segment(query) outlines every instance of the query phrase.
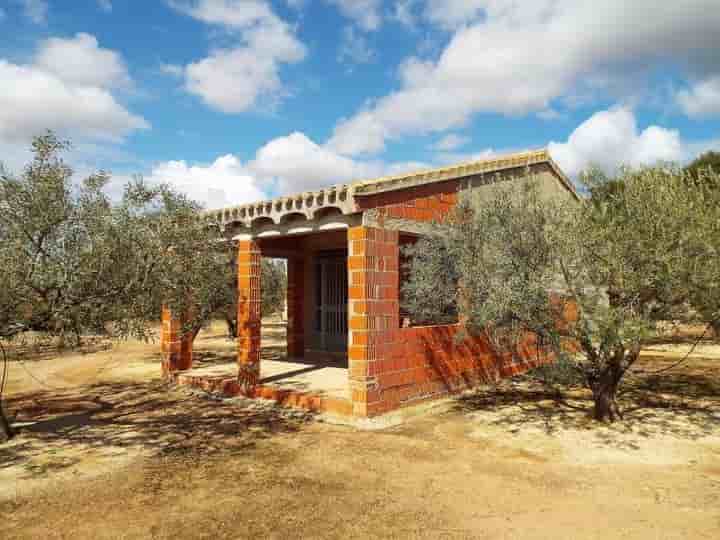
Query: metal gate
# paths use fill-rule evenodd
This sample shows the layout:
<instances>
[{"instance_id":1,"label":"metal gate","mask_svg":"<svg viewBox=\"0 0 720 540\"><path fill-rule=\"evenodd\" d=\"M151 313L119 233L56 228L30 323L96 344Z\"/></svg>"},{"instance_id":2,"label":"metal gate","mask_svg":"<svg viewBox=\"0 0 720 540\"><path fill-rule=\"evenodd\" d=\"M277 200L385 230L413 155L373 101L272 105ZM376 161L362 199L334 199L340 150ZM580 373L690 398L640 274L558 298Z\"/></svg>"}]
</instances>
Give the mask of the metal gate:
<instances>
[{"instance_id":1,"label":"metal gate","mask_svg":"<svg viewBox=\"0 0 720 540\"><path fill-rule=\"evenodd\" d=\"M321 350L338 352L347 351L348 318L347 316L348 304L347 258L343 255L321 255L315 262L315 323L316 343Z\"/></svg>"}]
</instances>

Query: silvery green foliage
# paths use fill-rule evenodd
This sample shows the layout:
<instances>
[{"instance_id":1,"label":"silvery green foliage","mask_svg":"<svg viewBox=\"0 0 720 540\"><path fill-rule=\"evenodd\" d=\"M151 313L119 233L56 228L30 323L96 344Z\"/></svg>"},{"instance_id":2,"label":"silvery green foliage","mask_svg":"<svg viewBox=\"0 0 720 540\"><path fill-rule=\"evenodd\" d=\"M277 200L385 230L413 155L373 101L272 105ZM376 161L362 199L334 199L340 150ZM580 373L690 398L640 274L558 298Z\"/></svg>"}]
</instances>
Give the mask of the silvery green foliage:
<instances>
[{"instance_id":1,"label":"silvery green foliage","mask_svg":"<svg viewBox=\"0 0 720 540\"><path fill-rule=\"evenodd\" d=\"M3 171L0 181L0 265L3 271L0 293L0 335L7 337L26 329L59 336L78 335L85 331L107 332L120 337L148 337L150 325L156 323L162 303L167 303L175 312L189 314L186 325L193 327L225 292L228 261L227 248L217 242L218 231L203 219L196 204L165 186L149 186L139 178L128 184L119 203L113 203L104 191L110 176L103 172L91 175L78 185L72 182L73 171L62 161L61 154L69 146L50 133L33 141L34 159L18 176Z\"/></svg>"},{"instance_id":2,"label":"silvery green foliage","mask_svg":"<svg viewBox=\"0 0 720 540\"><path fill-rule=\"evenodd\" d=\"M420 241L414 249L422 255L411 262L410 280L405 284L406 308L413 316L443 322L448 295L457 307L469 333L485 332L497 346L509 349L527 331L535 333L558 354L565 354L567 342L576 343L580 351L569 359L596 396L596 418L613 420L619 413L614 397L624 373L634 364L642 347L657 335L660 321L715 322L720 316L720 267L717 263L720 246L720 176L709 171L700 184L675 167L622 171L618 178L610 179L595 171L582 178L590 198L582 201L553 199L541 194L535 178L507 181L463 193L456 212L446 224L437 227L435 236ZM569 307L577 307L577 321L571 324L561 322ZM457 275L458 288L449 290L446 275Z\"/></svg>"}]
</instances>

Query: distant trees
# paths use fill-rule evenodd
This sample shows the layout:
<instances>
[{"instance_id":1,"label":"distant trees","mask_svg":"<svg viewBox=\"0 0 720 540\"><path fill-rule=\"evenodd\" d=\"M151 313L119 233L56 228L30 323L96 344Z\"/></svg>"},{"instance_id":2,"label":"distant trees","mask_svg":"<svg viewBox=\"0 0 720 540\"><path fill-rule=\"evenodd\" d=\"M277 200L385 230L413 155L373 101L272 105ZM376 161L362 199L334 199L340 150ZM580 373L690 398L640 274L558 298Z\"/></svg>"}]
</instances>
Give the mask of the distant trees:
<instances>
[{"instance_id":1,"label":"distant trees","mask_svg":"<svg viewBox=\"0 0 720 540\"><path fill-rule=\"evenodd\" d=\"M720 173L720 152L712 151L708 151L699 156L687 165L684 169L694 180L699 180L706 174L711 171L716 173Z\"/></svg>"},{"instance_id":2,"label":"distant trees","mask_svg":"<svg viewBox=\"0 0 720 540\"><path fill-rule=\"evenodd\" d=\"M220 239L219 230L203 218L199 205L164 185L150 186L139 178L127 184L120 202L113 202L104 191L110 177L104 172L94 173L80 182L73 181L73 171L61 158L69 144L49 133L33 140L34 158L18 176L0 169L0 346L27 330L53 336L70 346L78 344L84 331L100 331L116 337L149 338L157 322L162 304L169 306L173 312L187 314L185 330L196 333L205 320L220 310L232 309L237 293L235 273L232 266L234 250ZM282 296L280 269L267 262L262 267L270 285L262 303L270 311L281 308ZM11 436L12 432L1 403L4 376L0 372L0 439Z\"/></svg>"},{"instance_id":3,"label":"distant trees","mask_svg":"<svg viewBox=\"0 0 720 540\"><path fill-rule=\"evenodd\" d=\"M615 398L624 375L633 366L644 346L659 334L662 321L718 323L720 313L720 175L710 171L699 187L689 181L689 173L669 167L622 171L615 179L593 172L582 178L590 198L582 201L560 201L541 196L533 178L507 183L490 192L481 188L464 196L450 220L414 246L404 293L407 311L423 320L446 321L448 312L457 309L467 333L484 333L495 343L510 350L521 334L533 333L559 355L563 354L593 394L595 419L611 422L622 415ZM448 283L457 283L451 306L447 305ZM570 310L577 312L577 320L567 320L562 316ZM574 343L578 353L568 352L567 343Z\"/></svg>"}]
</instances>

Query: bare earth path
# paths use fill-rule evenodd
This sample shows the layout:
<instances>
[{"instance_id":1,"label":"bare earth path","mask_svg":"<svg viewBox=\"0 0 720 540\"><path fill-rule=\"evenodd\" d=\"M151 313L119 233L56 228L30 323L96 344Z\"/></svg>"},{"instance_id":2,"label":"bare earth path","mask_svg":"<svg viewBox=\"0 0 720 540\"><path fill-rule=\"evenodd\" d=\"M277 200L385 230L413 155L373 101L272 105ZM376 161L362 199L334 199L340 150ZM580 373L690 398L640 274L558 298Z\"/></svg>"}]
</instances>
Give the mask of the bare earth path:
<instances>
[{"instance_id":1,"label":"bare earth path","mask_svg":"<svg viewBox=\"0 0 720 540\"><path fill-rule=\"evenodd\" d=\"M647 372L668 364L688 347L683 345L658 347L647 354L624 399L627 420L611 427L596 428L586 417L587 398L577 391L561 402L538 385L522 378L455 399L445 412L426 415L389 430L369 432L315 421L301 412L279 409L268 403L243 400L218 401L212 397L165 386L159 379L153 345L125 344L111 350L28 362L28 370L57 387L45 388L18 366L13 366L11 409L20 411L17 421L26 425L17 440L0 448L0 538L428 538L603 538L720 538L720 348L707 345L697 349L690 363L668 378L654 380ZM221 338L219 326L201 344L201 353L231 354L234 344Z\"/></svg>"}]
</instances>

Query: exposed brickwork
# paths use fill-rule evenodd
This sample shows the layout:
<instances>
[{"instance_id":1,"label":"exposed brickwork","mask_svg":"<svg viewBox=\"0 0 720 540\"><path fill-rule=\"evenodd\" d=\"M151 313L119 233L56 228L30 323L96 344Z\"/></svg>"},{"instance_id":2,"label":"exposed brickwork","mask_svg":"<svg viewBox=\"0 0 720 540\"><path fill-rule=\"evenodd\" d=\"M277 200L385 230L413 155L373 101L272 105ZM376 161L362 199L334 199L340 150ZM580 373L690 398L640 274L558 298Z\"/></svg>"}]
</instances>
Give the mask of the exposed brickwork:
<instances>
[{"instance_id":1,"label":"exposed brickwork","mask_svg":"<svg viewBox=\"0 0 720 540\"><path fill-rule=\"evenodd\" d=\"M459 181L448 181L446 182L424 185L401 190L375 194L358 198L358 206L363 210L375 208L379 222L385 218L403 219L427 222L444 220L457 202Z\"/></svg>"},{"instance_id":2,"label":"exposed brickwork","mask_svg":"<svg viewBox=\"0 0 720 540\"><path fill-rule=\"evenodd\" d=\"M292 257L288 259L287 309L288 313L287 336L287 353L289 357L299 358L304 356L305 349L304 332L304 259L300 257Z\"/></svg>"},{"instance_id":3,"label":"exposed brickwork","mask_svg":"<svg viewBox=\"0 0 720 540\"><path fill-rule=\"evenodd\" d=\"M550 361L550 357L538 349L529 337L517 350L522 361L513 361L510 354L500 355L494 351L488 342L480 338L468 338L461 342L456 341L459 325L451 325L399 328L399 241L398 232L368 227L359 227L348 230L349 249L348 268L350 278L349 295L349 372L354 416L374 416L414 402L466 389L482 381L489 381L521 373L544 362Z\"/></svg>"},{"instance_id":4,"label":"exposed brickwork","mask_svg":"<svg viewBox=\"0 0 720 540\"><path fill-rule=\"evenodd\" d=\"M258 382L260 370L261 336L261 252L258 244L253 241L239 241L238 246L237 262L238 278L238 318L237 322L238 334L238 380L244 393L251 393Z\"/></svg>"},{"instance_id":5,"label":"exposed brickwork","mask_svg":"<svg viewBox=\"0 0 720 540\"><path fill-rule=\"evenodd\" d=\"M168 307L163 307L161 319L161 334L160 338L161 344L162 371L165 376L177 371L192 369L192 335L182 335L182 320L175 318Z\"/></svg>"},{"instance_id":6,"label":"exposed brickwork","mask_svg":"<svg viewBox=\"0 0 720 540\"><path fill-rule=\"evenodd\" d=\"M518 348L520 360L513 360L510 355L501 355L494 351L486 339L469 337L459 343L456 338L460 325L441 325L398 329L393 338L393 347L388 355L376 363L377 403L371 409L372 414L380 414L414 402L464 390L483 382L488 382L522 373L541 364L552 361L552 357L544 351L538 349L533 339L529 337Z\"/></svg>"},{"instance_id":7,"label":"exposed brickwork","mask_svg":"<svg viewBox=\"0 0 720 540\"><path fill-rule=\"evenodd\" d=\"M399 247L397 231L393 231L367 227L355 227L348 230L349 253L348 260L349 284L349 335L348 358L350 383L353 405L353 415L366 416L373 414L379 400L378 387L378 362L392 354L394 341L399 325L399 306L398 277Z\"/></svg>"}]
</instances>

